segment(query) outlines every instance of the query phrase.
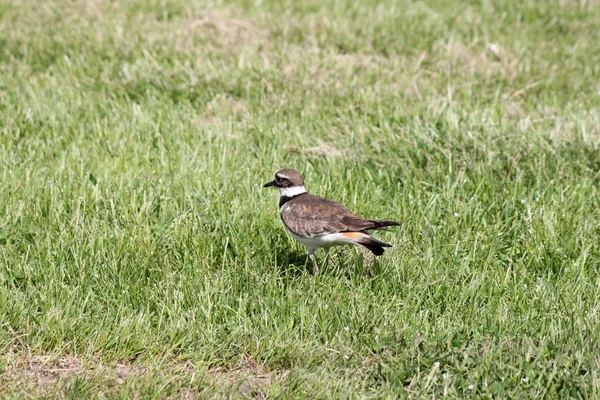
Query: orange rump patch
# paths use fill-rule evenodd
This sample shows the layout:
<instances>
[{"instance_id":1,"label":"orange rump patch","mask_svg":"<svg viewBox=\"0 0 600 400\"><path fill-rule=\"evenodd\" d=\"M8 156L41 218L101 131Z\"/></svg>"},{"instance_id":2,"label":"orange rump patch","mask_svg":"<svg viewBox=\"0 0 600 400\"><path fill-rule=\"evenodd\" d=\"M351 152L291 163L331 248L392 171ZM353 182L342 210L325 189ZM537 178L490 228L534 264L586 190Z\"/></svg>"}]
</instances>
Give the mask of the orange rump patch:
<instances>
[{"instance_id":1,"label":"orange rump patch","mask_svg":"<svg viewBox=\"0 0 600 400\"><path fill-rule=\"evenodd\" d=\"M364 239L365 234L361 232L342 232L341 235L350 239L354 241L359 242L363 237Z\"/></svg>"}]
</instances>

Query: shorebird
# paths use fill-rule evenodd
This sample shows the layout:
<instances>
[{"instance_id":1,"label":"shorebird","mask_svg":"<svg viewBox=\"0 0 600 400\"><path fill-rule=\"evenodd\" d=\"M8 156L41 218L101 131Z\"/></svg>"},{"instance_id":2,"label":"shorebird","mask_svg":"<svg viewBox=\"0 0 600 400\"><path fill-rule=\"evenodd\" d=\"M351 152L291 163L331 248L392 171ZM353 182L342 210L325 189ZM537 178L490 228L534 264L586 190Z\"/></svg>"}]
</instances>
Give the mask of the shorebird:
<instances>
[{"instance_id":1,"label":"shorebird","mask_svg":"<svg viewBox=\"0 0 600 400\"><path fill-rule=\"evenodd\" d=\"M339 203L326 198L310 194L305 189L303 176L295 169L283 169L276 172L274 181L266 183L264 187L277 187L280 192L280 199L279 203L281 219L293 238L305 246L314 265L314 275L318 275L319 269L314 252L319 248L323 248L327 256L331 247L342 245L360 245L366 248L378 256L384 255L384 248L393 246L373 238L367 231L372 230L380 230L389 226L398 226L398 222L387 220L373 220L360 218Z\"/></svg>"}]
</instances>

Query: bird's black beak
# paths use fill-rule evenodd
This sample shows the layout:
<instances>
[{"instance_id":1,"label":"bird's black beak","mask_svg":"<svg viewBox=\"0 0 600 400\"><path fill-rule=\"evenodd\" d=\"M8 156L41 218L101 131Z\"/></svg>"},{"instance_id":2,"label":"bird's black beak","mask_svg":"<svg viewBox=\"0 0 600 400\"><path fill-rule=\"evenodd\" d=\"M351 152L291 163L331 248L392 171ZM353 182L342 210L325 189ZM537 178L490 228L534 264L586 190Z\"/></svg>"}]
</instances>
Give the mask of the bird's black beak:
<instances>
[{"instance_id":1,"label":"bird's black beak","mask_svg":"<svg viewBox=\"0 0 600 400\"><path fill-rule=\"evenodd\" d=\"M274 179L273 181L266 183L263 187L263 188L265 187L276 186L276 182Z\"/></svg>"}]
</instances>

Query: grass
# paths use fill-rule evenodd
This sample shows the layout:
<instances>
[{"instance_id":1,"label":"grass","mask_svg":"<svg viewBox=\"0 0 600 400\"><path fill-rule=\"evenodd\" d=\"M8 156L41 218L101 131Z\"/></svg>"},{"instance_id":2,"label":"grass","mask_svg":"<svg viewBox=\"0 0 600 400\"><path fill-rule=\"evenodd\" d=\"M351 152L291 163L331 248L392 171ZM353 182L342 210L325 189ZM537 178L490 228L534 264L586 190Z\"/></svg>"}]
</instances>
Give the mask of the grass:
<instances>
[{"instance_id":1,"label":"grass","mask_svg":"<svg viewBox=\"0 0 600 400\"><path fill-rule=\"evenodd\" d=\"M346 1L97 1L79 2L14 0L0 5L0 385L3 397L126 398L256 397L261 398L389 398L402 397L599 398L600 216L600 54L597 37L600 9L596 1ZM398 219L403 226L377 236L395 246L372 266L354 247L335 255L320 277L312 277L301 247L288 236L279 220L276 193L260 187L281 167L301 169L311 192L337 199L363 217Z\"/></svg>"}]
</instances>

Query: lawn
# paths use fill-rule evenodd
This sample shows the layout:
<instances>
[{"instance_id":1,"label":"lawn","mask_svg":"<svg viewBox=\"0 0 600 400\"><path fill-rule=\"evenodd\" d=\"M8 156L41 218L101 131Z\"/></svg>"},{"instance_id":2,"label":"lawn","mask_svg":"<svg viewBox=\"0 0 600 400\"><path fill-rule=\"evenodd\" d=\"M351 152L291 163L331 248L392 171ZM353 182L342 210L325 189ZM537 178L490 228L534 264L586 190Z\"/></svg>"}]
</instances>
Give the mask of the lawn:
<instances>
[{"instance_id":1,"label":"lawn","mask_svg":"<svg viewBox=\"0 0 600 400\"><path fill-rule=\"evenodd\" d=\"M592 0L457 1L249 0L42 1L12 0L0 3L0 387L4 398L329 398L600 398L600 35L600 3ZM277 191L262 188L280 167L302 170L308 191L338 200L363 217L397 220L402 226L375 235L394 247L374 261L358 247L334 251L327 267L315 278L303 247L291 239L279 219Z\"/></svg>"}]
</instances>

